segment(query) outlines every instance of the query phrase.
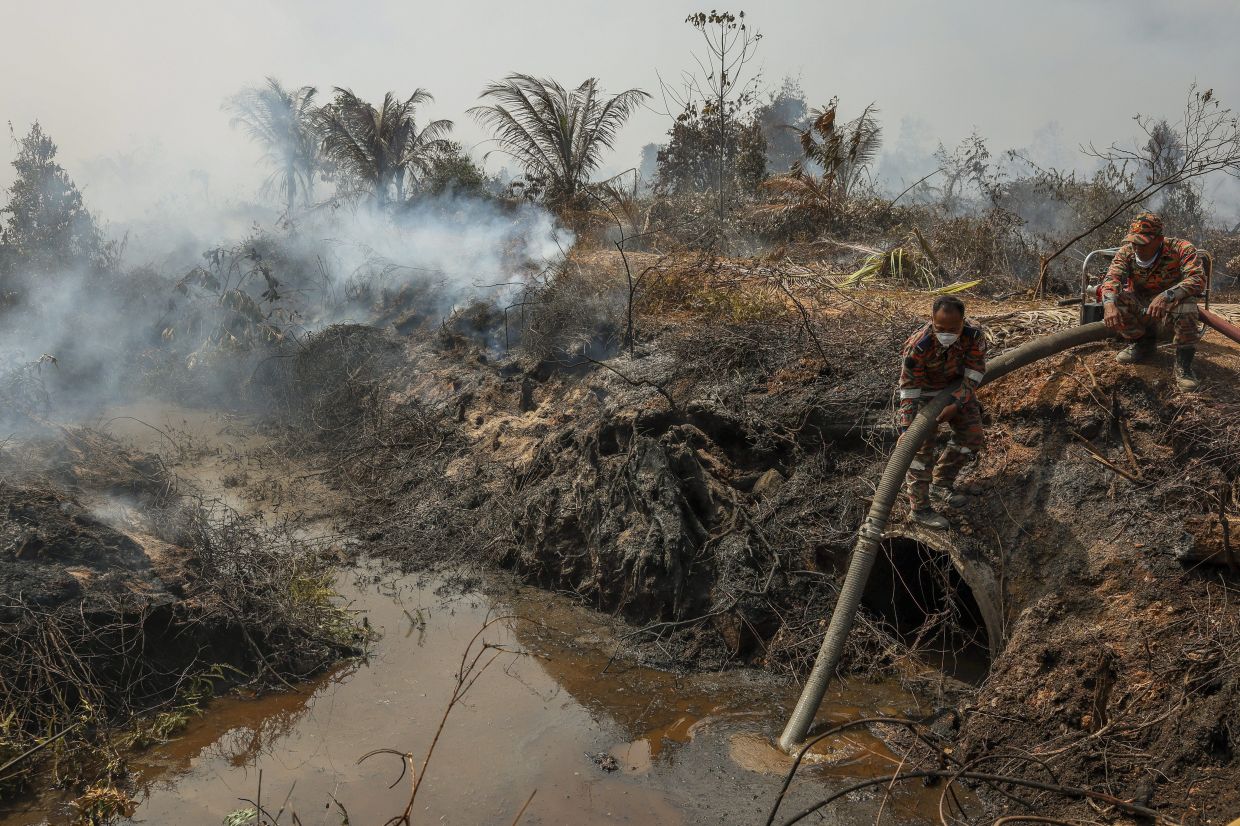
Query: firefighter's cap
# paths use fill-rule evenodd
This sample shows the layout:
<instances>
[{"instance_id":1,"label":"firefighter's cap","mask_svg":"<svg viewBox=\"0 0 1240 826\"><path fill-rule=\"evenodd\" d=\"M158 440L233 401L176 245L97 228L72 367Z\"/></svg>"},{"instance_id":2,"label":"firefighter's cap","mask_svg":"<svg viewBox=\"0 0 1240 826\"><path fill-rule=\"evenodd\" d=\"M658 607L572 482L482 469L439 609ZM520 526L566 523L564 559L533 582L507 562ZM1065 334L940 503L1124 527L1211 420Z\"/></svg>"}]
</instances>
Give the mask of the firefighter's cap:
<instances>
[{"instance_id":1,"label":"firefighter's cap","mask_svg":"<svg viewBox=\"0 0 1240 826\"><path fill-rule=\"evenodd\" d=\"M1130 225L1129 231L1123 242L1140 246L1163 237L1164 228L1162 219L1155 213L1147 211L1139 214L1135 217Z\"/></svg>"}]
</instances>

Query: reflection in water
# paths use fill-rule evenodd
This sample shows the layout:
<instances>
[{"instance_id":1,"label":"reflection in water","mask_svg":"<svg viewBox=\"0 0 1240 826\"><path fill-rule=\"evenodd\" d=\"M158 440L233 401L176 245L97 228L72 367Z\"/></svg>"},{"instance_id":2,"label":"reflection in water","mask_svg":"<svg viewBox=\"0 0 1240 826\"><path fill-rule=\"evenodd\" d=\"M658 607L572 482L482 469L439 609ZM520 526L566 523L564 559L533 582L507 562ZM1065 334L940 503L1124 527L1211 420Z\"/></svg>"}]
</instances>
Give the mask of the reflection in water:
<instances>
[{"instance_id":1,"label":"reflection in water","mask_svg":"<svg viewBox=\"0 0 1240 826\"><path fill-rule=\"evenodd\" d=\"M409 798L409 776L391 787L400 768L392 758L357 761L376 748L412 754L418 767L444 714L466 646L486 620L505 613L538 621L499 623L485 638L524 653L502 654L452 711L418 795L415 822L507 825L535 791L522 824L674 824L762 822L789 759L771 745L796 697L796 689L755 671L678 675L634 666L614 657L614 635L597 615L536 589L514 588L497 603L478 594L452 597L436 593L437 582L384 574L372 566L341 575L338 587L345 600L381 634L367 660L347 665L292 692L221 699L174 741L151 749L133 762L140 806L133 823L215 826L257 794L261 769L263 801L306 824L341 824L343 810L355 826L381 823L403 810ZM887 772L900 759L864 730L822 743L790 789L787 806L811 802L839 778L868 777ZM917 714L916 699L891 685L855 683L829 694L822 717L839 721L876 714ZM247 459L195 460L194 480L214 489L213 477L252 470ZM69 822L44 801L42 810L0 817L0 826ZM886 812L918 820L925 812L915 789L901 789ZM845 822L872 822L873 807L833 812ZM208 424L181 417L185 430L210 431Z\"/></svg>"},{"instance_id":2,"label":"reflection in water","mask_svg":"<svg viewBox=\"0 0 1240 826\"><path fill-rule=\"evenodd\" d=\"M358 766L357 759L377 747L412 752L418 765L441 717L469 638L493 612L489 602L476 595L446 601L408 578L388 579L366 570L340 587L383 635L369 660L350 674L326 679L306 693L220 703L188 736L153 751L140 769L151 776L138 818L148 821L214 825L243 798L257 794L257 768L263 768L264 796L282 801L285 794L302 819L337 799L355 824L379 823L402 810L408 795L408 780L389 790L399 767L373 759ZM598 818L637 823L682 822L677 808L661 791L636 788L604 775L587 756L615 739L616 726L579 706L542 668L560 653L538 649L533 656L502 654L451 715L418 796L423 818L455 823L509 823L532 790L539 790L523 821L528 823L593 822ZM515 646L521 644L506 623L488 641Z\"/></svg>"},{"instance_id":3,"label":"reflection in water","mask_svg":"<svg viewBox=\"0 0 1240 826\"><path fill-rule=\"evenodd\" d=\"M134 762L141 805L133 822L218 826L223 817L256 796L261 768L264 800L297 812L303 823L340 824L337 800L354 824L381 823L406 806L409 778L388 789L400 769L394 760L356 761L375 748L410 752L419 766L452 692L462 653L479 626L499 613L539 618L539 623L504 622L485 638L527 653L501 655L450 716L417 799L422 821L464 824L509 823L532 792L538 790L521 823L759 823L789 759L770 743L795 698L795 687L781 686L758 672L677 675L619 663L610 656L609 633L593 614L538 590L518 589L499 606L476 594L448 599L435 594L434 585L363 568L341 578L339 589L382 635L368 660L348 666L292 692L219 700L176 741L153 748ZM821 744L789 796L790 802L813 799L831 777L867 777L888 771L899 758L864 730ZM909 712L915 700L887 686L868 684L837 691L826 716L843 721L863 714ZM902 792L896 807L915 817L920 807L914 793ZM597 756L614 756L616 771L604 771ZM0 821L5 826L38 821L28 816Z\"/></svg>"}]
</instances>

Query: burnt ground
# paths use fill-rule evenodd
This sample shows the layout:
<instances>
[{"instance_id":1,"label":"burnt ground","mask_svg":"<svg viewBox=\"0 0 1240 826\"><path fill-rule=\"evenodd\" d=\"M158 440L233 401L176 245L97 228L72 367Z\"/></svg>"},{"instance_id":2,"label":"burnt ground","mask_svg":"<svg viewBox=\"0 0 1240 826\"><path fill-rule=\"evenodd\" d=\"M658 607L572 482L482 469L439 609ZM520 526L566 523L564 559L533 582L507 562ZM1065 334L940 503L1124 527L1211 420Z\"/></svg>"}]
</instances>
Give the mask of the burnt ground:
<instances>
[{"instance_id":1,"label":"burnt ground","mask_svg":"<svg viewBox=\"0 0 1240 826\"><path fill-rule=\"evenodd\" d=\"M527 580L628 620L645 662L674 668L748 664L799 676L812 660L858 525L894 437L889 421L897 354L925 298L871 299L866 311L743 321L645 316L636 353L603 353L589 340L536 356L528 349L505 353L490 322L400 333L363 327L331 328L313 339L294 368L293 440L355 504L353 521L369 552L419 566L466 560L511 568ZM966 478L976 498L943 539L963 556L994 571L1004 636L984 683L970 686L927 673L924 641L944 637L931 625L961 625L962 612L929 606L913 633L872 603L854 632L843 668L851 673L900 675L953 708L955 752L997 771L1094 789L1148 804L1188 822L1217 822L1239 810L1240 578L1225 563L1240 455L1235 423L1237 351L1213 338L1200 355L1206 388L1192 397L1175 391L1167 353L1154 365L1124 370L1112 360L1117 344L1098 345L1044 362L983 390L990 449ZM1116 815L1050 793L1033 801L1045 811L1096 819Z\"/></svg>"},{"instance_id":2,"label":"burnt ground","mask_svg":"<svg viewBox=\"0 0 1240 826\"><path fill-rule=\"evenodd\" d=\"M278 686L319 671L353 649L338 612L323 598L295 595L298 581L312 585L331 576L331 565L289 542L279 542L253 520L190 496L157 456L129 449L97 430L44 424L9 442L0 453L0 753L0 801L51 786L100 801L99 817L125 811L129 800L122 792L127 751L172 735L212 695L238 685Z\"/></svg>"}]
</instances>

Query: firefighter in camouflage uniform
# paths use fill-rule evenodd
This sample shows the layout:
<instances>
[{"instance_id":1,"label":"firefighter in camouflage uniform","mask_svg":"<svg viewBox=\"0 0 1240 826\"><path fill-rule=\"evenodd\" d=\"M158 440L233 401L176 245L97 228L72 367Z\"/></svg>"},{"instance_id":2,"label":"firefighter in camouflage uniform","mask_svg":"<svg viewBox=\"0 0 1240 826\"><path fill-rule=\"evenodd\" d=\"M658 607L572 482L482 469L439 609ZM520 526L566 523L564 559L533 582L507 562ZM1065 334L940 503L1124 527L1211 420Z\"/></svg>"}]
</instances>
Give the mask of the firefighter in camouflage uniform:
<instances>
[{"instance_id":1,"label":"firefighter in camouflage uniform","mask_svg":"<svg viewBox=\"0 0 1240 826\"><path fill-rule=\"evenodd\" d=\"M962 468L984 447L982 411L975 392L985 373L986 338L983 329L966 323L964 303L954 296L940 296L934 300L931 321L918 330L905 344L899 383L898 429L902 435L912 423L922 405L955 380L960 379L960 385L953 395L953 400L937 418L938 423L947 422L951 430L951 441L940 454L934 437L927 439L914 458L905 483L910 509L910 518L920 524L935 528L948 528L948 520L932 508L932 500L958 508L969 502L965 495L953 489Z\"/></svg>"},{"instance_id":2,"label":"firefighter in camouflage uniform","mask_svg":"<svg viewBox=\"0 0 1240 826\"><path fill-rule=\"evenodd\" d=\"M1200 385L1192 369L1195 346L1201 337L1196 299L1203 294L1206 286L1204 268L1193 245L1186 240L1164 237L1162 219L1152 212L1143 212L1135 218L1103 281L1102 290L1105 324L1131 342L1116 358L1123 364L1142 362L1154 353L1159 332L1170 326L1176 348L1175 372L1178 386L1185 391L1195 390Z\"/></svg>"}]
</instances>

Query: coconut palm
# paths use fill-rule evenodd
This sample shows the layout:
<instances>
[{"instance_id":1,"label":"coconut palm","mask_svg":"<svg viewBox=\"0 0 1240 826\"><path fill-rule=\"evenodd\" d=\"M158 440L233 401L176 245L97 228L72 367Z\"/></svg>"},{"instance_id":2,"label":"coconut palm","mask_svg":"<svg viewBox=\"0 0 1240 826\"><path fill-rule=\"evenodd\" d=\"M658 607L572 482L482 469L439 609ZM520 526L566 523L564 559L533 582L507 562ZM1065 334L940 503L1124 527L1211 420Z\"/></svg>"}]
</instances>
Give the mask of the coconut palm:
<instances>
[{"instance_id":1,"label":"coconut palm","mask_svg":"<svg viewBox=\"0 0 1240 826\"><path fill-rule=\"evenodd\" d=\"M450 150L450 143L446 138L452 127L450 120L435 120L419 130L416 121L416 107L433 99L424 89L418 89L408 98L402 101L389 91L379 108L365 101L348 89L336 88L333 101L319 110L318 123L324 155L334 163L347 188L373 196L381 207L394 198L404 200L407 188L419 174L425 173L436 155Z\"/></svg>"},{"instance_id":2,"label":"coconut palm","mask_svg":"<svg viewBox=\"0 0 1240 826\"><path fill-rule=\"evenodd\" d=\"M489 84L479 96L492 102L468 110L480 123L492 130L500 150L522 166L528 178L542 187L547 202L564 206L574 201L600 164L603 151L612 148L620 129L640 102L650 95L639 89L630 89L609 98L601 93L596 79L589 78L570 92L555 81L522 74L512 74L503 80Z\"/></svg>"},{"instance_id":3,"label":"coconut palm","mask_svg":"<svg viewBox=\"0 0 1240 826\"><path fill-rule=\"evenodd\" d=\"M224 105L232 113L231 126L243 128L265 151L264 160L274 168L263 186L263 195L283 194L288 214L292 214L299 191L307 204L312 198L314 176L318 165L318 142L314 130L314 100L317 90L307 85L296 89L285 89L275 77L267 77L265 85L242 90Z\"/></svg>"}]
</instances>

